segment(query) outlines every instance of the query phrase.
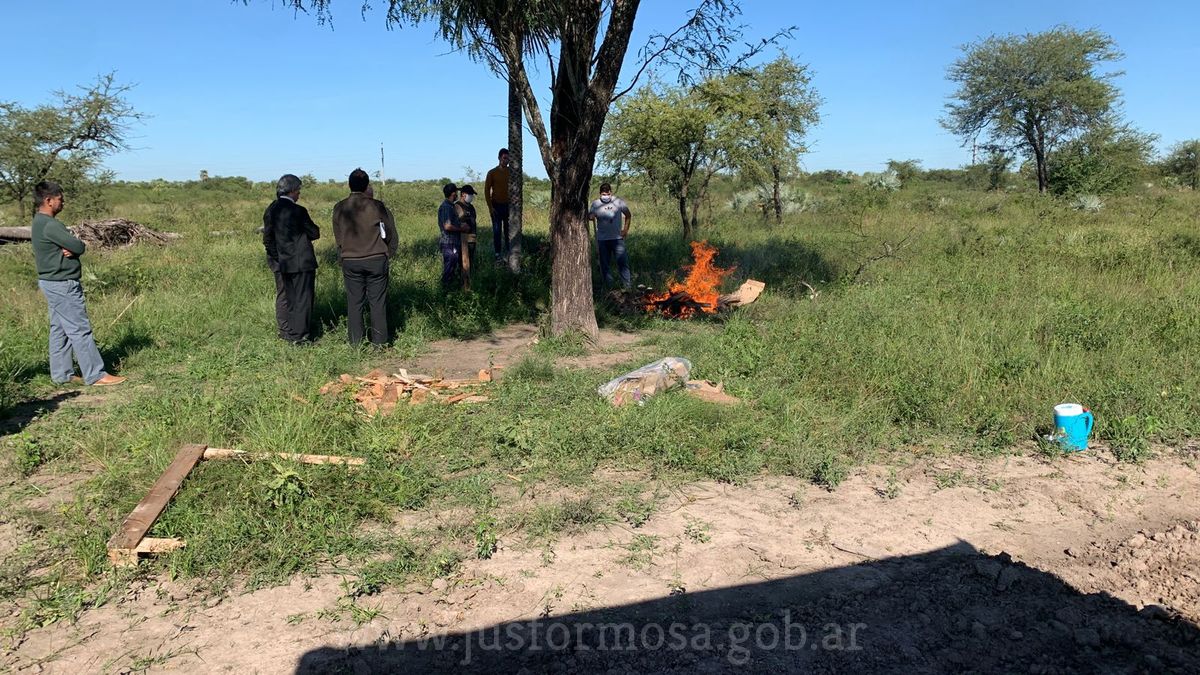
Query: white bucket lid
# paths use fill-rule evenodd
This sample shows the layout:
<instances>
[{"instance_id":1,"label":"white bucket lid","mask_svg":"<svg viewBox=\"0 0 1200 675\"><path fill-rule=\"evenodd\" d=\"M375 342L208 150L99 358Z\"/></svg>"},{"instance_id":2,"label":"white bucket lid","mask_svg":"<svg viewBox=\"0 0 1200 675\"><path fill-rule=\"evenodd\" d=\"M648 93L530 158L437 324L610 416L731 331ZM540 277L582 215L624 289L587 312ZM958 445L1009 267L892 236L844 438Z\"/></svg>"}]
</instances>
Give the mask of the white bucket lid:
<instances>
[{"instance_id":1,"label":"white bucket lid","mask_svg":"<svg viewBox=\"0 0 1200 675\"><path fill-rule=\"evenodd\" d=\"M1082 405L1073 403L1065 403L1054 406L1055 413L1061 416L1075 416L1083 414L1084 411Z\"/></svg>"}]
</instances>

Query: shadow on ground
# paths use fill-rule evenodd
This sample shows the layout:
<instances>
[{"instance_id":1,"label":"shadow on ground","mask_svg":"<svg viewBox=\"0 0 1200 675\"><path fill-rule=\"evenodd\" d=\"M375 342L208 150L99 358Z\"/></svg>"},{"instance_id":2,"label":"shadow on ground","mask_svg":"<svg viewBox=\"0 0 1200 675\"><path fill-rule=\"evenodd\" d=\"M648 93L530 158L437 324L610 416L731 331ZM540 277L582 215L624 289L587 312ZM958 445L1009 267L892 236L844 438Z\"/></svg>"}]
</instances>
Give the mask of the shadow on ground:
<instances>
[{"instance_id":1,"label":"shadow on ground","mask_svg":"<svg viewBox=\"0 0 1200 675\"><path fill-rule=\"evenodd\" d=\"M63 402L80 395L80 390L59 391L46 398L27 400L0 412L0 436L18 433L38 418L53 412L58 409Z\"/></svg>"},{"instance_id":2,"label":"shadow on ground","mask_svg":"<svg viewBox=\"0 0 1200 675\"><path fill-rule=\"evenodd\" d=\"M304 654L295 672L305 674L340 672L634 672L638 673L749 672L1200 672L1200 628L1176 617L1141 611L1107 594L1082 594L1053 575L1011 560L1006 554L991 557L964 543L922 555L899 557L765 582L696 593L679 592L668 597L615 608L492 625L471 633L393 637L390 642L323 648Z\"/></svg>"}]
</instances>

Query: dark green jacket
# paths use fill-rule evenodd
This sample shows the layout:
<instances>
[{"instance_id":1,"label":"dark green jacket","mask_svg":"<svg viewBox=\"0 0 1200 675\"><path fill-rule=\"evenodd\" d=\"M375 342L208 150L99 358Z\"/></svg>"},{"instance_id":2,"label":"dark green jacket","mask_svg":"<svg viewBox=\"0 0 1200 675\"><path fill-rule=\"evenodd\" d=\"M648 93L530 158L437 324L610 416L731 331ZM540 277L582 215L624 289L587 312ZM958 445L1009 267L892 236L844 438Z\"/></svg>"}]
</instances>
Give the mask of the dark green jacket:
<instances>
[{"instance_id":1,"label":"dark green jacket","mask_svg":"<svg viewBox=\"0 0 1200 675\"><path fill-rule=\"evenodd\" d=\"M55 281L78 280L82 277L80 257L84 254L86 247L84 243L71 234L63 223L48 215L38 213L34 218L32 224L32 243L38 276L40 280ZM74 256L69 258L63 254L63 249L69 250Z\"/></svg>"}]
</instances>

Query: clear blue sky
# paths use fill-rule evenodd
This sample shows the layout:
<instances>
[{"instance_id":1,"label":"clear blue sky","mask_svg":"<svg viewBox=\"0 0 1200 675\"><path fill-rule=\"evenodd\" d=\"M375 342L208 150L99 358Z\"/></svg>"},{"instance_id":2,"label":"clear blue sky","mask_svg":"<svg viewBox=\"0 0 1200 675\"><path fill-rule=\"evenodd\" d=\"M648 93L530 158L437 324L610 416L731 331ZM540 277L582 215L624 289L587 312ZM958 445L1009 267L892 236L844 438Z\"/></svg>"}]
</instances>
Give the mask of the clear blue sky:
<instances>
[{"instance_id":1,"label":"clear blue sky","mask_svg":"<svg viewBox=\"0 0 1200 675\"><path fill-rule=\"evenodd\" d=\"M481 174L494 164L495 150L506 142L506 85L487 70L434 38L431 26L386 31L381 13L359 16L359 0L335 0L333 30L268 0L252 0L249 6L218 0L123 0L101 3L78 0L6 1L0 54L9 66L0 72L0 99L31 106L50 100L50 90L93 82L97 75L115 69L121 82L136 84L128 99L151 118L134 129L133 150L111 157L106 164L123 179L194 179L203 168L213 175L242 175L258 180L273 179L283 172L341 178L357 165L376 171L381 143L385 146L389 178L466 178L468 167ZM797 25L795 36L782 47L814 72L813 84L825 100L822 123L811 133L812 152L804 160L807 169L879 170L890 159L921 159L927 168L962 166L971 156L936 123L951 88L944 74L963 44L991 34L1037 32L1061 23L1110 33L1127 57L1119 65L1127 118L1142 130L1161 135L1160 147L1200 135L1200 38L1200 3L1182 0L1050 0L805 3L792 0L742 0L748 38L766 35L783 26ZM629 53L632 61L649 33L674 28L694 3L683 0L644 0ZM545 176L529 137L527 173Z\"/></svg>"}]
</instances>

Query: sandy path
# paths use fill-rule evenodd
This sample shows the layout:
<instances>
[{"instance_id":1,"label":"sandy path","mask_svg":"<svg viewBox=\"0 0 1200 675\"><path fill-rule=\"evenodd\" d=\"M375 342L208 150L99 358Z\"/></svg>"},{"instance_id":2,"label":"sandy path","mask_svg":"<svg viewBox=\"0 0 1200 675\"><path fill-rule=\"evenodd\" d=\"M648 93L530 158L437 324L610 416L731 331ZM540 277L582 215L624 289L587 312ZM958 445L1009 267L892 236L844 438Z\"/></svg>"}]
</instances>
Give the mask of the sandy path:
<instances>
[{"instance_id":1,"label":"sandy path","mask_svg":"<svg viewBox=\"0 0 1200 675\"><path fill-rule=\"evenodd\" d=\"M131 669L250 673L466 669L541 672L721 672L739 670L943 670L967 667L1025 672L1193 670L1200 666L1200 572L1200 472L1178 455L1139 466L1119 465L1091 453L1051 462L1035 456L977 460L957 458L921 460L893 474L890 467L869 467L830 492L797 481L767 477L745 486L696 484L670 496L643 527L609 526L560 539L549 549L505 540L492 560L466 562L457 574L422 588L389 591L357 601L380 615L360 625L335 610L343 593L338 575L294 580L290 585L204 601L191 598L183 585L155 579L136 586L125 598L85 613L75 625L55 625L31 632L0 664L19 672L127 672ZM584 625L627 622L636 632L634 649L614 649ZM440 651L418 641L450 635ZM791 646L768 639L790 628ZM806 642L798 648L800 625L807 627Z\"/></svg>"}]
</instances>

